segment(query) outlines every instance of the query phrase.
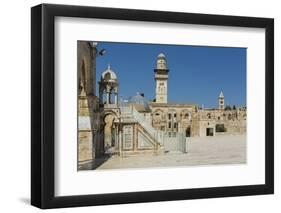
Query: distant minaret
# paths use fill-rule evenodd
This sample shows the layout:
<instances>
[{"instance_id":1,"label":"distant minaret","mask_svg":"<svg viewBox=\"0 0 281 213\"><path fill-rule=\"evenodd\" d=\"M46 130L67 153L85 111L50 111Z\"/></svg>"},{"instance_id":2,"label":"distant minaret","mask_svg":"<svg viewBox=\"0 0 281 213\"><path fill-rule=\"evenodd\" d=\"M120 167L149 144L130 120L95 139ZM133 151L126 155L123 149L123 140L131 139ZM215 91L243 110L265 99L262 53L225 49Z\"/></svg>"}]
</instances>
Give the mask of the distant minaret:
<instances>
[{"instance_id":1,"label":"distant minaret","mask_svg":"<svg viewBox=\"0 0 281 213\"><path fill-rule=\"evenodd\" d=\"M156 103L167 103L168 87L167 83L168 77L168 72L169 72L166 59L164 54L162 53L160 53L157 58L157 60L156 69L154 69L155 75L155 85L156 97L155 99Z\"/></svg>"},{"instance_id":2,"label":"distant minaret","mask_svg":"<svg viewBox=\"0 0 281 213\"><path fill-rule=\"evenodd\" d=\"M219 110L224 110L225 106L224 101L224 96L222 91L221 91L218 99L219 101Z\"/></svg>"}]
</instances>

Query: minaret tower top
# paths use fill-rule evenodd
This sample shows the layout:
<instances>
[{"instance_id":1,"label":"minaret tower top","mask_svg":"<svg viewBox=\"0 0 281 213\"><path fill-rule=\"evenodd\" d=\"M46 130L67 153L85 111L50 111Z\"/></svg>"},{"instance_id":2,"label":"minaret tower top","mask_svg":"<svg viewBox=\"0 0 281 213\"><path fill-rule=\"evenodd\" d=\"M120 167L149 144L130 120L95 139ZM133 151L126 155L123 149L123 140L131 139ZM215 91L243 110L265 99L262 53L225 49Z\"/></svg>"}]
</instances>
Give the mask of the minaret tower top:
<instances>
[{"instance_id":1,"label":"minaret tower top","mask_svg":"<svg viewBox=\"0 0 281 213\"><path fill-rule=\"evenodd\" d=\"M219 105L219 110L224 110L225 107L224 98L223 92L221 90L218 100L219 102L218 107Z\"/></svg>"},{"instance_id":2,"label":"minaret tower top","mask_svg":"<svg viewBox=\"0 0 281 213\"><path fill-rule=\"evenodd\" d=\"M168 87L167 83L168 79L168 73L169 71L166 58L164 54L162 53L161 53L157 56L156 69L154 69L155 75L155 87L156 95L155 99L156 103L167 103Z\"/></svg>"}]
</instances>

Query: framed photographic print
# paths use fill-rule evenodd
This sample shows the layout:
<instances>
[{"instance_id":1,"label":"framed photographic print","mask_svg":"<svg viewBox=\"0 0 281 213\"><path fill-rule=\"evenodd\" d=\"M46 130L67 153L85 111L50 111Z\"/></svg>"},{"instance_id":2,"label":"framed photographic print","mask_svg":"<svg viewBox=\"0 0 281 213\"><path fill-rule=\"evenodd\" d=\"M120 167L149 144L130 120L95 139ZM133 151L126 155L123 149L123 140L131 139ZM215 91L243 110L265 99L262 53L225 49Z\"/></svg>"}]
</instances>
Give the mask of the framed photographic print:
<instances>
[{"instance_id":1,"label":"framed photographic print","mask_svg":"<svg viewBox=\"0 0 281 213\"><path fill-rule=\"evenodd\" d=\"M31 69L32 107L31 204L40 208L51 208L98 205L145 202L267 194L273 194L274 188L274 20L269 18L244 17L186 13L77 6L43 4L31 8L32 65Z\"/></svg>"}]
</instances>

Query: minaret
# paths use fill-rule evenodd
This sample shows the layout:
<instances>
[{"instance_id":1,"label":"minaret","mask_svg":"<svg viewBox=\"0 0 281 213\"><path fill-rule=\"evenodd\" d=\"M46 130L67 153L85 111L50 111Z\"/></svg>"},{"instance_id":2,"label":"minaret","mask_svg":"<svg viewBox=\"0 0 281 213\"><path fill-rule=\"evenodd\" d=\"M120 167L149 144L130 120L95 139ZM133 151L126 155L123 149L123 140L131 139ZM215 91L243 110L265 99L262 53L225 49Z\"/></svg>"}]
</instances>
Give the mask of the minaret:
<instances>
[{"instance_id":1,"label":"minaret","mask_svg":"<svg viewBox=\"0 0 281 213\"><path fill-rule=\"evenodd\" d=\"M224 96L222 91L221 91L218 99L219 103L219 110L224 110L225 106L224 101Z\"/></svg>"},{"instance_id":2,"label":"minaret","mask_svg":"<svg viewBox=\"0 0 281 213\"><path fill-rule=\"evenodd\" d=\"M118 103L118 81L117 76L113 70L111 68L109 64L107 68L101 75L101 79L99 82L99 94L100 104L112 105L113 104L117 105ZM106 96L105 101L104 99L104 95ZM113 97L114 95L114 100L112 99Z\"/></svg>"},{"instance_id":3,"label":"minaret","mask_svg":"<svg viewBox=\"0 0 281 213\"><path fill-rule=\"evenodd\" d=\"M168 73L169 71L167 66L167 62L164 54L162 53L160 53L157 58L157 60L156 69L154 69L155 75L155 89L156 93L155 102L158 103L167 103L168 87L167 83L168 77Z\"/></svg>"}]
</instances>

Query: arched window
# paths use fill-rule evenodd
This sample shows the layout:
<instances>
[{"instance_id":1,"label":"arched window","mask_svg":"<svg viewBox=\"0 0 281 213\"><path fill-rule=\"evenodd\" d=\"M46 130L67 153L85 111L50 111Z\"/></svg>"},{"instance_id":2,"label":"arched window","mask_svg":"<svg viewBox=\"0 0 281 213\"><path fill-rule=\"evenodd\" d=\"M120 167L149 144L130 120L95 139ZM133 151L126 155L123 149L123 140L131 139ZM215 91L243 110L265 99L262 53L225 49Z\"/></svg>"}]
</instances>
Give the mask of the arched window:
<instances>
[{"instance_id":1,"label":"arched window","mask_svg":"<svg viewBox=\"0 0 281 213\"><path fill-rule=\"evenodd\" d=\"M153 115L156 120L164 119L163 118L163 112L161 110L157 109L154 113Z\"/></svg>"},{"instance_id":2,"label":"arched window","mask_svg":"<svg viewBox=\"0 0 281 213\"><path fill-rule=\"evenodd\" d=\"M172 128L172 125L170 121L168 124L168 128Z\"/></svg>"}]
</instances>

